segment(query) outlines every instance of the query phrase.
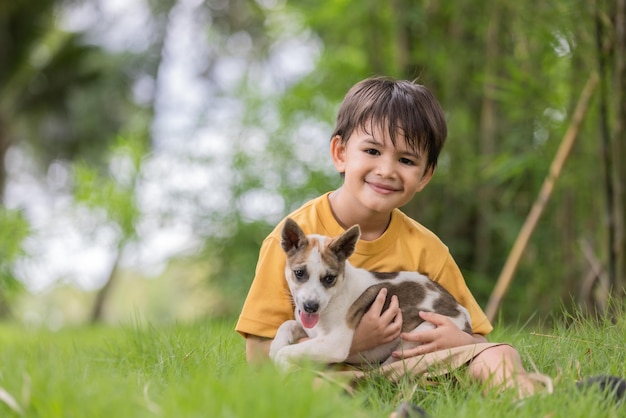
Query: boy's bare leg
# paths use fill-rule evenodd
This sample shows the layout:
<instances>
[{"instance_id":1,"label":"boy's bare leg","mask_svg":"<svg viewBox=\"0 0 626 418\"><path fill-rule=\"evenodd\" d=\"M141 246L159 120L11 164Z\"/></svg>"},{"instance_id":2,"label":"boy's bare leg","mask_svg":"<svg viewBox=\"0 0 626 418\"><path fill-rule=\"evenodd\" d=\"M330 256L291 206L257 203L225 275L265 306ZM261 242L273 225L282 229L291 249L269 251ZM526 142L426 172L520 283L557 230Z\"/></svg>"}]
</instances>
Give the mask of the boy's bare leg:
<instances>
[{"instance_id":1,"label":"boy's bare leg","mask_svg":"<svg viewBox=\"0 0 626 418\"><path fill-rule=\"evenodd\" d=\"M535 373L528 373L524 368L519 353L512 347L508 345L500 345L485 350L475 357L469 365L469 372L472 377L485 384L487 389L503 390L506 389L517 389L519 399L536 394L540 387L543 391L551 392L552 388L551 381L549 377ZM541 382L541 386L536 384Z\"/></svg>"}]
</instances>

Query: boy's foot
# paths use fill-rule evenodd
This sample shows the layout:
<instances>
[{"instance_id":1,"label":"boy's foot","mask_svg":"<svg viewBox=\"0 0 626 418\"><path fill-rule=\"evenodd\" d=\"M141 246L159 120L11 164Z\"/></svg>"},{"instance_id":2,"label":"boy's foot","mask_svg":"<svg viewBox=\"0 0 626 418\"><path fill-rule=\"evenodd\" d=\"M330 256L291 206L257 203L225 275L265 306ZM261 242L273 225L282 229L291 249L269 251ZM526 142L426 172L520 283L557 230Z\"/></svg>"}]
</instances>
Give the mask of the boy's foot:
<instances>
[{"instance_id":1,"label":"boy's foot","mask_svg":"<svg viewBox=\"0 0 626 418\"><path fill-rule=\"evenodd\" d=\"M408 402L402 402L396 410L391 414L389 418L428 418L429 416L426 411L422 408L418 406Z\"/></svg>"},{"instance_id":2,"label":"boy's foot","mask_svg":"<svg viewBox=\"0 0 626 418\"><path fill-rule=\"evenodd\" d=\"M577 387L582 390L596 388L605 393L614 397L617 403L618 402L626 399L626 380L616 376L604 375L600 375L587 378L577 383Z\"/></svg>"},{"instance_id":3,"label":"boy's foot","mask_svg":"<svg viewBox=\"0 0 626 418\"><path fill-rule=\"evenodd\" d=\"M524 378L527 386L523 388L518 386L518 395L520 400L521 400L529 396L538 395L549 395L554 392L553 383L552 379L549 376L536 372L532 373L526 373Z\"/></svg>"}]
</instances>

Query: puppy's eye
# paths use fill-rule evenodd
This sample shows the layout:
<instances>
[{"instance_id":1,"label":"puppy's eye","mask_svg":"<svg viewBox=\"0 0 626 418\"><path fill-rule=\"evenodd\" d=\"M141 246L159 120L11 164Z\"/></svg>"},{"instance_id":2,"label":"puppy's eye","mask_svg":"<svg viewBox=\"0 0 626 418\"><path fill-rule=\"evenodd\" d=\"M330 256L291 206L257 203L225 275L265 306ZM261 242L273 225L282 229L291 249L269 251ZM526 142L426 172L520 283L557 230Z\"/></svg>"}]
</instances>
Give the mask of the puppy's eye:
<instances>
[{"instance_id":1,"label":"puppy's eye","mask_svg":"<svg viewBox=\"0 0 626 418\"><path fill-rule=\"evenodd\" d=\"M323 277L321 281L324 286L327 287L333 286L336 280L337 276L333 275L328 275L324 277Z\"/></svg>"},{"instance_id":2,"label":"puppy's eye","mask_svg":"<svg viewBox=\"0 0 626 418\"><path fill-rule=\"evenodd\" d=\"M303 280L305 277L305 270L301 269L296 269L298 270L293 270L293 273L296 279L301 280Z\"/></svg>"}]
</instances>

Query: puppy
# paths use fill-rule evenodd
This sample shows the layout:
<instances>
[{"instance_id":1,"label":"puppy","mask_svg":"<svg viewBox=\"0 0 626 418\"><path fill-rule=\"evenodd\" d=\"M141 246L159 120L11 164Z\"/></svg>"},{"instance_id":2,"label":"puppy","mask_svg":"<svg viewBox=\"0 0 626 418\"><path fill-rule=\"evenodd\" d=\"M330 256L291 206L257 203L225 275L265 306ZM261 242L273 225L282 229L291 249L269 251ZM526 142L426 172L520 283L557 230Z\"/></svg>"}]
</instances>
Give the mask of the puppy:
<instances>
[{"instance_id":1,"label":"puppy","mask_svg":"<svg viewBox=\"0 0 626 418\"><path fill-rule=\"evenodd\" d=\"M450 317L461 330L472 333L469 313L443 287L417 272L377 273L353 267L348 261L360 236L360 229L357 224L336 238L305 234L294 220L287 218L281 233L281 245L287 256L285 274L295 307L295 320L288 320L280 326L270 348L270 357L279 368L286 369L301 360L327 364L345 362L365 364L376 364L392 360L391 353L400 347L400 339L361 353L358 359L347 359L356 327L382 288L388 289L384 310L388 308L392 294L398 296L403 321L402 328L403 332L435 328L433 324L424 321L418 316L419 311L432 311ZM294 344L302 337L310 337L305 342Z\"/></svg>"}]
</instances>

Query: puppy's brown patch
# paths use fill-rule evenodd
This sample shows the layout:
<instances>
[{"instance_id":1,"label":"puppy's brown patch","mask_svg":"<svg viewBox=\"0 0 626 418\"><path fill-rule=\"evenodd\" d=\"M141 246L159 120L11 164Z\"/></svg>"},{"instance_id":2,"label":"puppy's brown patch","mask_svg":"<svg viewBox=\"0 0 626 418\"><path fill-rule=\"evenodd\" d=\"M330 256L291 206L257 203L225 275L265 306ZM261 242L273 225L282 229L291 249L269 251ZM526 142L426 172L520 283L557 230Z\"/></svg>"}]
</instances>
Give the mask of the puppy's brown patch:
<instances>
[{"instance_id":1,"label":"puppy's brown patch","mask_svg":"<svg viewBox=\"0 0 626 418\"><path fill-rule=\"evenodd\" d=\"M433 304L434 311L440 314L451 317L458 317L461 313L459 306L455 298L445 290L442 286L435 282L431 282L435 287L439 289L440 296ZM467 333L472 334L472 329L471 324L467 320L463 329Z\"/></svg>"},{"instance_id":2,"label":"puppy's brown patch","mask_svg":"<svg viewBox=\"0 0 626 418\"><path fill-rule=\"evenodd\" d=\"M393 279L398 276L399 272L372 272L374 271L370 272L376 279L383 280L389 280Z\"/></svg>"},{"instance_id":3,"label":"puppy's brown patch","mask_svg":"<svg viewBox=\"0 0 626 418\"><path fill-rule=\"evenodd\" d=\"M345 260L340 260L334 252L329 249L329 247L332 242L331 240L325 247L321 252L321 259L323 264L326 268L326 274L333 275L339 277L343 275L345 268Z\"/></svg>"},{"instance_id":4,"label":"puppy's brown patch","mask_svg":"<svg viewBox=\"0 0 626 418\"><path fill-rule=\"evenodd\" d=\"M307 244L297 249L297 251L290 253L287 258L287 263L291 269L299 269L301 268L306 270L306 268L310 254L314 248L319 246L319 239L309 237L307 240Z\"/></svg>"},{"instance_id":5,"label":"puppy's brown patch","mask_svg":"<svg viewBox=\"0 0 626 418\"><path fill-rule=\"evenodd\" d=\"M311 245L311 241L315 241L313 239L309 239L307 245L288 255L287 260L289 264L294 266L297 265L305 265L310 254L313 248L313 245Z\"/></svg>"}]
</instances>

